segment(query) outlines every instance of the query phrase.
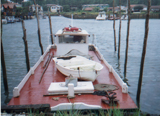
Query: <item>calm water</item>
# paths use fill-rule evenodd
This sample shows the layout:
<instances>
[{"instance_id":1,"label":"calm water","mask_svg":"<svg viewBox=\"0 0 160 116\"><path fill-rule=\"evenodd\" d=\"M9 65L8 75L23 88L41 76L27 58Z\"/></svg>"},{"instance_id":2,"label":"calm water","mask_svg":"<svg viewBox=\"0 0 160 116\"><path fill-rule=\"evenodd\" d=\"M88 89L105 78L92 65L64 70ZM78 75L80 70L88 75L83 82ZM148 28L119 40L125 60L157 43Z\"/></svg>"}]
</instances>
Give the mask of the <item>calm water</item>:
<instances>
[{"instance_id":1,"label":"calm water","mask_svg":"<svg viewBox=\"0 0 160 116\"><path fill-rule=\"evenodd\" d=\"M159 88L160 82L160 46L159 48L160 40L160 19L151 19L149 23L149 32L145 63L144 67L144 71L142 87L141 98L141 110L148 113L155 114L160 114L160 86ZM27 73L26 68L25 59L24 44L22 38L23 35L21 22L12 24L3 25L3 33L2 37L5 56L5 60L6 64L8 80L9 90L9 96L5 95L4 90L3 84L3 80L1 77L1 105L6 104L7 101L12 98L12 91L14 87L18 85L25 75ZM113 22L108 20L104 21L97 21L93 19L82 20L78 19L74 19L73 25L81 28L86 30L90 33L91 37L90 38L90 42L92 42L92 34L96 34L96 38L95 42L98 47L100 51L104 56L107 61L112 65L119 74L123 77L125 52L127 27L127 21L122 21L121 46L121 50L120 59L118 62L117 56L117 52L114 52L113 26ZM136 96L139 74L141 57L144 35L145 20L141 19L137 20L131 20L130 26L129 47L127 71L127 76L129 87L129 91L130 95L136 104ZM38 41L37 28L37 23L36 18L32 20L25 20L25 25L27 32L27 38L29 50L29 55L31 68L35 64L41 55L41 53ZM49 35L50 33L49 27L49 23L48 19L40 19L41 37L44 50L46 50L47 46L51 43ZM52 17L52 27L54 35L58 30L70 25L71 25L71 20L67 18L61 17ZM116 24L116 28L117 44L118 42L118 38L119 22L117 19Z\"/></svg>"}]
</instances>

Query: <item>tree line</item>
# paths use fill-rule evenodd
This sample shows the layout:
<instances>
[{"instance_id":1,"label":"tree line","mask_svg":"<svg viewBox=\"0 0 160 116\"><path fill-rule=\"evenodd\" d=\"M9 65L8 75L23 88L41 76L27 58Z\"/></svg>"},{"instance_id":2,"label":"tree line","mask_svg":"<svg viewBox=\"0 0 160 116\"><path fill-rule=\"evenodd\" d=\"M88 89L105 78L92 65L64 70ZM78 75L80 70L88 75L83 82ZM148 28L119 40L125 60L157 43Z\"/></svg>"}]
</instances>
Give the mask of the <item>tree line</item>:
<instances>
[{"instance_id":1,"label":"tree line","mask_svg":"<svg viewBox=\"0 0 160 116\"><path fill-rule=\"evenodd\" d=\"M82 5L87 4L109 4L110 8L111 7L113 6L113 0L36 0L36 3L40 5L45 9L47 9L46 6L46 4L56 4L61 5L61 6L70 8L71 7L76 7L80 10L82 9ZM133 4L143 4L147 5L147 0L131 0L130 3ZM160 5L160 0L152 0L151 5ZM126 6L127 6L127 0L121 0L121 5ZM114 0L114 6L120 6L119 5L119 0ZM10 0L17 3L20 3L21 4L23 0ZM34 0L27 0L29 1L25 4L34 4ZM6 2L8 0L1 0L2 4Z\"/></svg>"}]
</instances>

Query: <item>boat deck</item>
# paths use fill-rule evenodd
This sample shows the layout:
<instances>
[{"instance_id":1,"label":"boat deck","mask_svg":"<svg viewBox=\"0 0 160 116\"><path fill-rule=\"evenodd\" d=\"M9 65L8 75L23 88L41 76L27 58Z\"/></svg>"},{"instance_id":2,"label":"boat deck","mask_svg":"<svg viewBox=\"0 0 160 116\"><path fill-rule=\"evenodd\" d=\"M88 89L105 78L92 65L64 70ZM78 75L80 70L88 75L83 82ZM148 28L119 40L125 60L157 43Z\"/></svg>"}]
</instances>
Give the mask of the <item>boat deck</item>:
<instances>
[{"instance_id":1,"label":"boat deck","mask_svg":"<svg viewBox=\"0 0 160 116\"><path fill-rule=\"evenodd\" d=\"M37 68L35 69L34 74L31 75L23 87L20 92L20 96L18 97L13 97L8 104L9 105L21 105L40 104L50 104L50 107L55 106L61 103L69 103L68 99L66 98L61 98L57 101L51 99L54 97L58 97L63 95L45 96L43 96L48 94L48 92L47 91L52 81L53 82L64 82L65 80L65 76L60 73L56 68L55 64L53 60L51 60L49 65L42 79L40 84L39 85L39 81L44 69L43 66L45 62L47 59L47 53L43 61L39 64ZM97 78L93 83L93 85L98 84L111 84L116 85L120 88L117 90L115 90L118 101L119 99L119 104L115 107L122 109L136 109L137 107L136 105L128 93L122 93L122 88L114 77L112 73L110 73L108 68L105 64L104 61L100 61L94 51L89 51L89 55L93 56L94 61L96 61L102 64L104 67ZM102 109L107 109L114 108L102 102L101 99L107 99L106 97L102 96L95 95L89 94L82 94L80 95L75 95L75 98L71 99L70 100L71 103L82 102L89 105L97 105L102 107ZM53 53L53 55L56 55L56 49L53 49L53 48L49 51Z\"/></svg>"}]
</instances>

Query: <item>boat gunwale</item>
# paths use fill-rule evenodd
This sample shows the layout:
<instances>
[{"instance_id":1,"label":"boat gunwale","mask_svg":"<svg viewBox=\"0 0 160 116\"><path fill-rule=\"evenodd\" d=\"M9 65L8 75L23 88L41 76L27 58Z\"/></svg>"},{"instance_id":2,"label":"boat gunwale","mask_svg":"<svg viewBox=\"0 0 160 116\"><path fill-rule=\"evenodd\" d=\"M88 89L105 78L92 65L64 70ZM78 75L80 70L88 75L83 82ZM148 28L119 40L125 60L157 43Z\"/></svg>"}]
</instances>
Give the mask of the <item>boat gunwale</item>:
<instances>
[{"instance_id":1,"label":"boat gunwale","mask_svg":"<svg viewBox=\"0 0 160 116\"><path fill-rule=\"evenodd\" d=\"M17 97L20 96L20 92L22 88L23 88L25 84L32 74L34 74L34 71L43 60L46 55L49 51L50 49L56 46L54 43L53 45L49 45L44 53L39 59L37 62L30 70L25 76L22 80L17 87L14 87L13 92L13 97ZM103 56L100 52L98 48L92 44L89 44L89 46L93 46L95 48L95 52L97 52L100 57L100 58L109 69L109 72L112 72L115 78L121 87L122 89L122 93L128 93L128 87L126 83L124 83L120 77L110 64L105 60Z\"/></svg>"}]
</instances>

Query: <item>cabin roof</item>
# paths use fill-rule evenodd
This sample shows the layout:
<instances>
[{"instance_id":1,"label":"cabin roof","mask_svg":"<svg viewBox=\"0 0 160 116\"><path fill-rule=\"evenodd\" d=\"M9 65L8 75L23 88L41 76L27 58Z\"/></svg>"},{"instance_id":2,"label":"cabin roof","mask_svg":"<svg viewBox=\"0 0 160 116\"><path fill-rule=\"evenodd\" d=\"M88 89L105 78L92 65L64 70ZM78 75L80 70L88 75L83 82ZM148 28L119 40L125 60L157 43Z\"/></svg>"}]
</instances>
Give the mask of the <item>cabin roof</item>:
<instances>
[{"instance_id":1,"label":"cabin roof","mask_svg":"<svg viewBox=\"0 0 160 116\"><path fill-rule=\"evenodd\" d=\"M59 35L57 36L62 35L79 35L86 36L90 34L85 30L83 30L79 32L63 32L63 30L59 30L55 35Z\"/></svg>"}]
</instances>

